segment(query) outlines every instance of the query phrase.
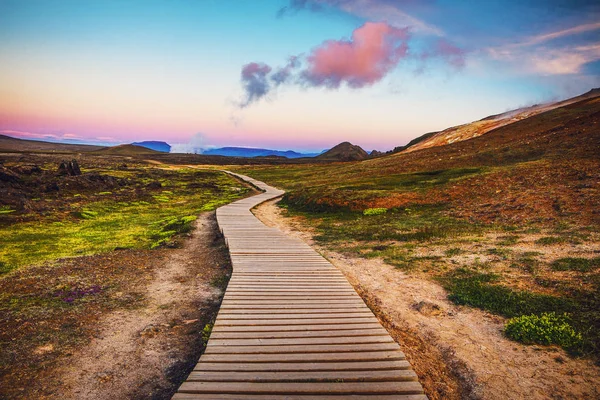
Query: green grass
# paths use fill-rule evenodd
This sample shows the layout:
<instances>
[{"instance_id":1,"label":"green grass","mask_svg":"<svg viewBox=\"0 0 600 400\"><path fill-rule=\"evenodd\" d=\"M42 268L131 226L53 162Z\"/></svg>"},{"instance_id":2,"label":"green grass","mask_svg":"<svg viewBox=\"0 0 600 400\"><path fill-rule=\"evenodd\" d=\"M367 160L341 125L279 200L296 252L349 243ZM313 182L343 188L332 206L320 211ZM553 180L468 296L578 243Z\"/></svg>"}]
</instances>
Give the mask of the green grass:
<instances>
[{"instance_id":1,"label":"green grass","mask_svg":"<svg viewBox=\"0 0 600 400\"><path fill-rule=\"evenodd\" d=\"M384 214L388 211L387 210L386 208L368 208L363 211L363 215L368 216L375 215L379 215Z\"/></svg>"},{"instance_id":2,"label":"green grass","mask_svg":"<svg viewBox=\"0 0 600 400\"><path fill-rule=\"evenodd\" d=\"M0 215L5 214L9 214L14 212L17 211L8 206L0 206Z\"/></svg>"},{"instance_id":3,"label":"green grass","mask_svg":"<svg viewBox=\"0 0 600 400\"><path fill-rule=\"evenodd\" d=\"M583 344L583 338L581 333L576 331L571 324L569 316L565 314L560 315L553 312L537 315L525 315L509 319L505 326L505 332L506 336L513 340L528 344L557 345L574 352L579 352Z\"/></svg>"},{"instance_id":4,"label":"green grass","mask_svg":"<svg viewBox=\"0 0 600 400\"><path fill-rule=\"evenodd\" d=\"M595 287L592 293L585 291L573 291L562 296L554 296L522 290L516 290L500 284L500 276L470 268L460 268L439 278L442 284L449 293L449 299L457 304L474 307L513 319L508 334L515 340L544 344L544 339L537 336L544 334L554 338L549 341L560 345L571 351L586 354L600 354L600 277L596 278ZM557 339L566 335L571 339ZM564 319L565 314L569 315L568 320ZM558 317L548 317L551 313ZM565 325L566 320L571 328Z\"/></svg>"},{"instance_id":5,"label":"green grass","mask_svg":"<svg viewBox=\"0 0 600 400\"><path fill-rule=\"evenodd\" d=\"M568 257L554 260L550 265L551 268L556 271L568 271L589 272L600 267L600 257L597 257L589 259L585 258L580 258Z\"/></svg>"},{"instance_id":6,"label":"green grass","mask_svg":"<svg viewBox=\"0 0 600 400\"><path fill-rule=\"evenodd\" d=\"M507 317L514 317L529 314L537 314L550 311L561 312L568 312L573 311L574 306L572 302L566 298L515 290L497 283L499 276L495 274L476 271L465 268L460 268L450 273L441 279L444 286L449 291L449 299L457 304L470 306L478 308Z\"/></svg>"},{"instance_id":7,"label":"green grass","mask_svg":"<svg viewBox=\"0 0 600 400\"><path fill-rule=\"evenodd\" d=\"M167 242L173 235L189 231L195 216L204 211L211 211L244 195L248 191L236 181L223 173L189 170L163 174L164 184L170 185L175 190L162 192L158 199L150 197L143 200L124 202L104 200L87 203L71 213L72 218L57 220L52 215L32 222L24 222L0 227L0 271L5 272L24 266L37 264L65 257L95 254L125 248L153 248ZM184 189L187 180L208 184L204 188Z\"/></svg>"}]
</instances>

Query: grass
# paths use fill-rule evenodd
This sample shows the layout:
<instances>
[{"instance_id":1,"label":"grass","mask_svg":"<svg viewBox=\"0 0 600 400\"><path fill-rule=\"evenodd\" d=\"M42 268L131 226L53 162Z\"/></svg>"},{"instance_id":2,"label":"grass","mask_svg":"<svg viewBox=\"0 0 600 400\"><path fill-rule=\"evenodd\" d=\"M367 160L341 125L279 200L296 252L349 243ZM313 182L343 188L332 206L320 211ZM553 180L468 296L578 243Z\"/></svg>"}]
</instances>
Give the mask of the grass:
<instances>
[{"instance_id":1,"label":"grass","mask_svg":"<svg viewBox=\"0 0 600 400\"><path fill-rule=\"evenodd\" d=\"M165 190L153 196L142 195L142 198L128 201L119 201L103 199L94 201L73 203L69 218L59 218L51 215L32 221L0 226L0 272L8 272L13 269L29 265L33 265L66 257L87 255L128 248L154 248L166 243L175 235L189 231L196 215L202 212L213 210L244 195L248 191L232 178L222 173L192 170L183 170L160 174L163 186L173 190ZM194 182L196 186L192 188L186 188L187 182Z\"/></svg>"},{"instance_id":2,"label":"grass","mask_svg":"<svg viewBox=\"0 0 600 400\"><path fill-rule=\"evenodd\" d=\"M548 311L563 312L573 311L574 306L572 302L565 298L517 290L498 284L499 276L493 273L480 272L467 268L459 268L441 279L443 286L449 291L449 299L457 304L470 306L478 308L507 317L514 317L529 314L537 314Z\"/></svg>"},{"instance_id":3,"label":"grass","mask_svg":"<svg viewBox=\"0 0 600 400\"><path fill-rule=\"evenodd\" d=\"M589 259L585 258L580 258L568 257L554 260L550 265L551 269L558 271L567 271L588 272L592 271L600 267L600 257L597 257Z\"/></svg>"},{"instance_id":4,"label":"grass","mask_svg":"<svg viewBox=\"0 0 600 400\"><path fill-rule=\"evenodd\" d=\"M596 286L593 293L582 291L571 291L569 295L555 296L510 288L500 283L501 277L495 273L485 272L471 268L460 268L438 278L449 293L449 299L457 304L470 306L510 318L507 324L509 337L528 343L532 342L544 344L546 339L575 353L596 354L600 351L600 278L596 282ZM554 339L535 338L542 334L549 335ZM560 331L547 334L547 329ZM570 339L555 339L567 335ZM567 320L569 327L564 324Z\"/></svg>"},{"instance_id":5,"label":"grass","mask_svg":"<svg viewBox=\"0 0 600 400\"><path fill-rule=\"evenodd\" d=\"M536 244L546 246L565 243L568 241L565 237L557 236L545 236L540 238L535 241Z\"/></svg>"}]
</instances>

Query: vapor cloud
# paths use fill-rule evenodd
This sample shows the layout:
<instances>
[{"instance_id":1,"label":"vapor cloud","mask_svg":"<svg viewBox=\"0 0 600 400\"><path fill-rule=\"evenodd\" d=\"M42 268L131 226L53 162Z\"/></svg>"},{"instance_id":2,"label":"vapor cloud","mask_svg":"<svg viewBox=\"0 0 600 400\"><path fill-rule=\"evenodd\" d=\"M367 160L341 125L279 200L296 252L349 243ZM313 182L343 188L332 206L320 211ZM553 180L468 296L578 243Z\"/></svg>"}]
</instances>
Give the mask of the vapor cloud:
<instances>
[{"instance_id":1,"label":"vapor cloud","mask_svg":"<svg viewBox=\"0 0 600 400\"><path fill-rule=\"evenodd\" d=\"M336 89L344 85L350 88L357 89L372 85L380 81L404 59L409 57L409 43L411 36L408 28L398 28L384 22L367 22L354 31L350 39L328 40L311 50L307 55L290 57L284 66L274 69L265 63L255 62L244 65L241 72L241 79L244 95L239 104L240 108L244 108L258 101L278 86L291 84L306 87L322 87L330 89ZM465 51L443 39L439 39L423 58L438 57L456 68L462 68L465 63Z\"/></svg>"},{"instance_id":2,"label":"vapor cloud","mask_svg":"<svg viewBox=\"0 0 600 400\"><path fill-rule=\"evenodd\" d=\"M204 144L204 135L201 133L196 133L190 140L188 143L179 143L171 145L170 153L179 153L198 154L202 154L205 147Z\"/></svg>"},{"instance_id":3,"label":"vapor cloud","mask_svg":"<svg viewBox=\"0 0 600 400\"><path fill-rule=\"evenodd\" d=\"M263 63L252 62L243 66L241 73L241 79L246 95L245 99L239 105L243 108L265 96L269 92L270 88L269 82L267 78L272 69L271 67Z\"/></svg>"}]
</instances>

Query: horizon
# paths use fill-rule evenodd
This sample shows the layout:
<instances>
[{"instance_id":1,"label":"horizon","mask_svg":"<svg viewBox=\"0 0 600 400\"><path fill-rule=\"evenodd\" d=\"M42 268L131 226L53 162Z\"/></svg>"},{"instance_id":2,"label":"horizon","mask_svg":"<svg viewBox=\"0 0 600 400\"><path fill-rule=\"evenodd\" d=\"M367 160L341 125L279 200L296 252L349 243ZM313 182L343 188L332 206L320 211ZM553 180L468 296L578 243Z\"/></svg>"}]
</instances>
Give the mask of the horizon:
<instances>
[{"instance_id":1,"label":"horizon","mask_svg":"<svg viewBox=\"0 0 600 400\"><path fill-rule=\"evenodd\" d=\"M193 3L184 2L136 1L124 4L117 1L87 2L58 1L0 2L0 133L13 137L62 143L110 145L156 140L179 146L261 148L284 151L317 152L347 141L369 150L388 151L424 134L526 106L574 97L600 85L600 6L596 2L532 1L525 5L515 2L488 2L472 5L449 1L321 0L247 2L235 1Z\"/></svg>"}]
</instances>

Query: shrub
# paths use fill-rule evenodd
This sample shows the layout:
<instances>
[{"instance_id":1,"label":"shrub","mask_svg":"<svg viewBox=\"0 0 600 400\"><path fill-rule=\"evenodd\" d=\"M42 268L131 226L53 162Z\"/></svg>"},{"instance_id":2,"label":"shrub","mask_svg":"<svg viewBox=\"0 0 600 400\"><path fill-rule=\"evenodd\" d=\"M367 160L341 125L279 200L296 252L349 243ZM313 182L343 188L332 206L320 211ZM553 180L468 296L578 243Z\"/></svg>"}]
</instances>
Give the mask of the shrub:
<instances>
[{"instance_id":1,"label":"shrub","mask_svg":"<svg viewBox=\"0 0 600 400\"><path fill-rule=\"evenodd\" d=\"M505 332L506 336L513 340L527 344L534 344L549 345L556 344L570 350L575 350L581 347L583 341L581 333L576 332L569 322L569 318L567 314L558 315L553 312L549 313L543 313L540 315L524 315L510 319L505 326Z\"/></svg>"},{"instance_id":2,"label":"shrub","mask_svg":"<svg viewBox=\"0 0 600 400\"><path fill-rule=\"evenodd\" d=\"M214 326L213 323L210 323L205 325L202 331L202 343L204 347L206 346L209 340L210 336L212 332L213 326Z\"/></svg>"},{"instance_id":3,"label":"shrub","mask_svg":"<svg viewBox=\"0 0 600 400\"><path fill-rule=\"evenodd\" d=\"M363 211L363 215L368 216L385 214L387 211L387 209L385 208L368 208Z\"/></svg>"}]
</instances>

